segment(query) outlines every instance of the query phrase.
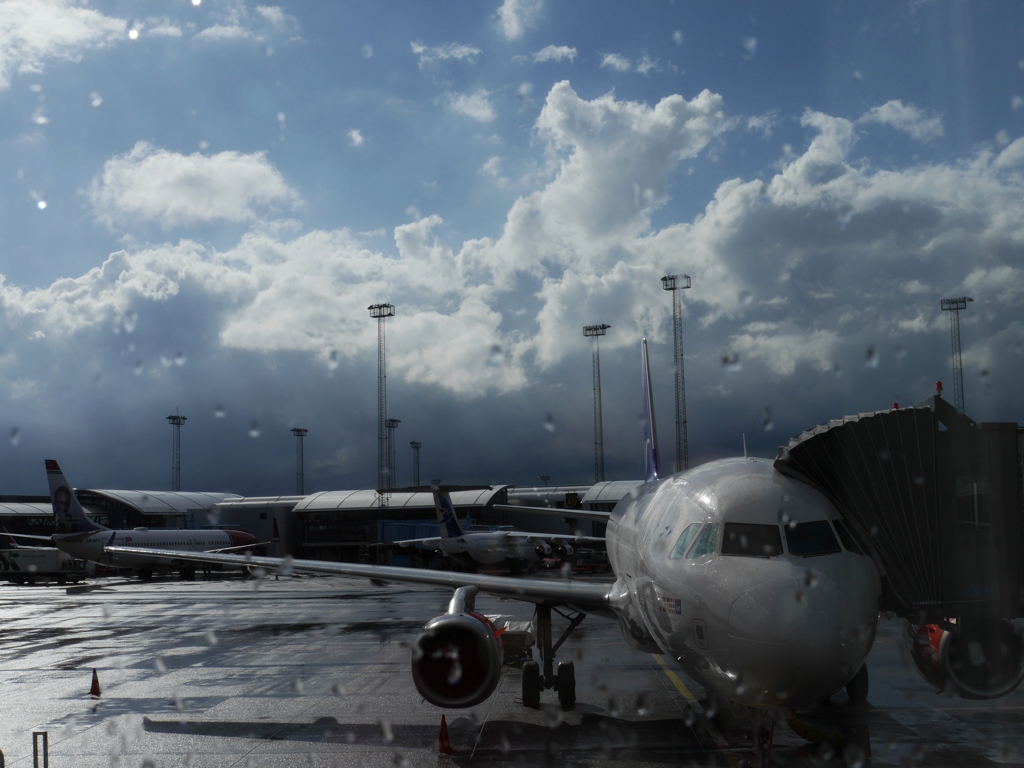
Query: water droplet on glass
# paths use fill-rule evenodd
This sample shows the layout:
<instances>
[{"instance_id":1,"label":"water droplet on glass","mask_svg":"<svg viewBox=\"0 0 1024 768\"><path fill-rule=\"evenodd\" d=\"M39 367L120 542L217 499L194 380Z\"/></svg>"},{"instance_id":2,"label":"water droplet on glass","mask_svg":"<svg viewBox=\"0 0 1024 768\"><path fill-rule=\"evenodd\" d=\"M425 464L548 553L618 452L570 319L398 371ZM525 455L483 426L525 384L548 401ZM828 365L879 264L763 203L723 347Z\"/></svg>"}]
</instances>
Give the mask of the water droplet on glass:
<instances>
[{"instance_id":1,"label":"water droplet on glass","mask_svg":"<svg viewBox=\"0 0 1024 768\"><path fill-rule=\"evenodd\" d=\"M571 578L572 574L571 564L567 562L563 562L560 569L561 574L563 579L567 580Z\"/></svg>"},{"instance_id":2,"label":"water droplet on glass","mask_svg":"<svg viewBox=\"0 0 1024 768\"><path fill-rule=\"evenodd\" d=\"M710 699L705 709L705 713L708 719L714 719L717 715L717 703L714 699Z\"/></svg>"},{"instance_id":3,"label":"water droplet on glass","mask_svg":"<svg viewBox=\"0 0 1024 768\"><path fill-rule=\"evenodd\" d=\"M739 355L736 353L728 353L722 357L721 363L724 370L731 373L739 372L742 368L742 364Z\"/></svg>"},{"instance_id":4,"label":"water droplet on glass","mask_svg":"<svg viewBox=\"0 0 1024 768\"><path fill-rule=\"evenodd\" d=\"M134 374L138 376L142 374L144 369L144 364L142 360L137 360L134 367Z\"/></svg>"},{"instance_id":5,"label":"water droplet on glass","mask_svg":"<svg viewBox=\"0 0 1024 768\"><path fill-rule=\"evenodd\" d=\"M970 663L975 666L981 666L986 663L986 657L981 643L975 640L973 640L968 643L968 655Z\"/></svg>"},{"instance_id":6,"label":"water droplet on glass","mask_svg":"<svg viewBox=\"0 0 1024 768\"><path fill-rule=\"evenodd\" d=\"M393 760L393 764L398 768L408 768L411 764L408 758L400 753L395 753Z\"/></svg>"},{"instance_id":7,"label":"water droplet on glass","mask_svg":"<svg viewBox=\"0 0 1024 768\"><path fill-rule=\"evenodd\" d=\"M778 519L783 525L787 525L790 521L790 517L784 510L780 508L778 512Z\"/></svg>"},{"instance_id":8,"label":"water droplet on glass","mask_svg":"<svg viewBox=\"0 0 1024 768\"><path fill-rule=\"evenodd\" d=\"M213 416L219 419L224 418L226 414L226 410L222 404L219 403L215 406Z\"/></svg>"},{"instance_id":9,"label":"water droplet on glass","mask_svg":"<svg viewBox=\"0 0 1024 768\"><path fill-rule=\"evenodd\" d=\"M684 724L688 727L692 728L696 722L697 718L695 713L691 707L687 707L684 717Z\"/></svg>"},{"instance_id":10,"label":"water droplet on glass","mask_svg":"<svg viewBox=\"0 0 1024 768\"><path fill-rule=\"evenodd\" d=\"M346 695L347 691L345 686L341 683L334 683L331 690L333 695L338 697Z\"/></svg>"},{"instance_id":11,"label":"water droplet on glass","mask_svg":"<svg viewBox=\"0 0 1024 768\"><path fill-rule=\"evenodd\" d=\"M801 604L805 602L806 596L803 590L798 589L795 594L796 603L797 602Z\"/></svg>"},{"instance_id":12,"label":"water droplet on glass","mask_svg":"<svg viewBox=\"0 0 1024 768\"><path fill-rule=\"evenodd\" d=\"M835 748L830 744L826 743L822 743L819 748L819 756L826 762L830 761L835 756Z\"/></svg>"},{"instance_id":13,"label":"water droplet on glass","mask_svg":"<svg viewBox=\"0 0 1024 768\"><path fill-rule=\"evenodd\" d=\"M879 360L880 356L874 345L870 345L867 350L864 363L867 368L877 368L879 364Z\"/></svg>"},{"instance_id":14,"label":"water droplet on glass","mask_svg":"<svg viewBox=\"0 0 1024 768\"><path fill-rule=\"evenodd\" d=\"M185 704L183 697L179 693L175 692L173 696L173 700L175 708L180 711L184 710Z\"/></svg>"},{"instance_id":15,"label":"water droplet on glass","mask_svg":"<svg viewBox=\"0 0 1024 768\"><path fill-rule=\"evenodd\" d=\"M813 588L817 586L818 582L818 577L811 569L807 569L805 573L805 585L809 588Z\"/></svg>"},{"instance_id":16,"label":"water droplet on glass","mask_svg":"<svg viewBox=\"0 0 1024 768\"><path fill-rule=\"evenodd\" d=\"M918 486L923 486L925 480L922 475L916 475L913 479L914 484Z\"/></svg>"},{"instance_id":17,"label":"water droplet on glass","mask_svg":"<svg viewBox=\"0 0 1024 768\"><path fill-rule=\"evenodd\" d=\"M329 371L335 371L339 366L339 358L337 350L332 349L328 356L327 363L327 367Z\"/></svg>"},{"instance_id":18,"label":"water droplet on glass","mask_svg":"<svg viewBox=\"0 0 1024 768\"><path fill-rule=\"evenodd\" d=\"M862 768L865 764L864 750L859 744L852 742L847 744L844 750L844 761L847 768Z\"/></svg>"},{"instance_id":19,"label":"water droplet on glass","mask_svg":"<svg viewBox=\"0 0 1024 768\"><path fill-rule=\"evenodd\" d=\"M639 692L636 697L636 710L638 716L644 717L650 714L650 709L645 694Z\"/></svg>"},{"instance_id":20,"label":"water droplet on glass","mask_svg":"<svg viewBox=\"0 0 1024 768\"><path fill-rule=\"evenodd\" d=\"M979 374L979 378L982 384L986 388L991 388L991 380L990 373L989 369L985 368L980 370Z\"/></svg>"},{"instance_id":21,"label":"water droplet on glass","mask_svg":"<svg viewBox=\"0 0 1024 768\"><path fill-rule=\"evenodd\" d=\"M301 677L296 677L291 680L291 688L294 693L299 694L304 693L305 689L304 683Z\"/></svg>"},{"instance_id":22,"label":"water droplet on glass","mask_svg":"<svg viewBox=\"0 0 1024 768\"><path fill-rule=\"evenodd\" d=\"M617 699L615 697L612 697L608 699L607 707L610 717L618 717L620 713Z\"/></svg>"},{"instance_id":23,"label":"water droplet on glass","mask_svg":"<svg viewBox=\"0 0 1024 768\"><path fill-rule=\"evenodd\" d=\"M214 631L213 630L209 630L204 634L204 638L207 644L212 647L218 644L218 640Z\"/></svg>"},{"instance_id":24,"label":"water droplet on glass","mask_svg":"<svg viewBox=\"0 0 1024 768\"><path fill-rule=\"evenodd\" d=\"M385 743L391 743L394 738L390 723L384 719L380 719L379 723L382 733L383 739Z\"/></svg>"},{"instance_id":25,"label":"water droplet on glass","mask_svg":"<svg viewBox=\"0 0 1024 768\"><path fill-rule=\"evenodd\" d=\"M741 290L738 295L739 303L743 306L748 306L752 303L753 297L751 292L747 290Z\"/></svg>"},{"instance_id":26,"label":"water droplet on glass","mask_svg":"<svg viewBox=\"0 0 1024 768\"><path fill-rule=\"evenodd\" d=\"M161 354L160 359L161 365L166 368L168 368L174 364L173 360L162 355Z\"/></svg>"},{"instance_id":27,"label":"water droplet on glass","mask_svg":"<svg viewBox=\"0 0 1024 768\"><path fill-rule=\"evenodd\" d=\"M291 575L294 571L294 558L290 555L286 555L279 566L278 571L279 575L284 576Z\"/></svg>"},{"instance_id":28,"label":"water droplet on glass","mask_svg":"<svg viewBox=\"0 0 1024 768\"><path fill-rule=\"evenodd\" d=\"M166 668L165 664L160 657L156 657L154 661L154 668L157 673L162 674L166 673Z\"/></svg>"},{"instance_id":29,"label":"water droplet on glass","mask_svg":"<svg viewBox=\"0 0 1024 768\"><path fill-rule=\"evenodd\" d=\"M248 434L252 438L256 438L260 437L261 433L260 427L258 421L254 420L250 422Z\"/></svg>"},{"instance_id":30,"label":"water droplet on glass","mask_svg":"<svg viewBox=\"0 0 1024 768\"><path fill-rule=\"evenodd\" d=\"M13 427L9 434L10 445L16 447L20 442L21 437L19 427Z\"/></svg>"},{"instance_id":31,"label":"water droplet on glass","mask_svg":"<svg viewBox=\"0 0 1024 768\"><path fill-rule=\"evenodd\" d=\"M187 359L186 355L183 352L179 351L176 356L174 360L174 364L179 367L184 365L186 363Z\"/></svg>"},{"instance_id":32,"label":"water droplet on glass","mask_svg":"<svg viewBox=\"0 0 1024 768\"><path fill-rule=\"evenodd\" d=\"M895 352L895 357L899 362L906 358L907 352L905 347L901 345L897 345Z\"/></svg>"},{"instance_id":33,"label":"water droplet on glass","mask_svg":"<svg viewBox=\"0 0 1024 768\"><path fill-rule=\"evenodd\" d=\"M504 359L503 351L501 346L497 344L492 344L490 348L489 364L493 366L499 366L503 363Z\"/></svg>"},{"instance_id":34,"label":"water droplet on glass","mask_svg":"<svg viewBox=\"0 0 1024 768\"><path fill-rule=\"evenodd\" d=\"M554 432L556 428L552 415L550 413L546 415L544 423L544 429L550 432Z\"/></svg>"},{"instance_id":35,"label":"water droplet on glass","mask_svg":"<svg viewBox=\"0 0 1024 768\"><path fill-rule=\"evenodd\" d=\"M767 432L773 430L774 426L771 409L768 407L764 407L762 414L762 429Z\"/></svg>"},{"instance_id":36,"label":"water droplet on glass","mask_svg":"<svg viewBox=\"0 0 1024 768\"><path fill-rule=\"evenodd\" d=\"M888 450L883 448L879 451L878 455L880 460L884 462L888 461L890 459L890 455Z\"/></svg>"},{"instance_id":37,"label":"water droplet on glass","mask_svg":"<svg viewBox=\"0 0 1024 768\"><path fill-rule=\"evenodd\" d=\"M873 537L877 536L880 530L878 525L877 524L873 524L870 529L870 535Z\"/></svg>"},{"instance_id":38,"label":"water droplet on glass","mask_svg":"<svg viewBox=\"0 0 1024 768\"><path fill-rule=\"evenodd\" d=\"M90 102L92 107L99 107L103 102L103 98L99 93L95 92L90 92Z\"/></svg>"}]
</instances>

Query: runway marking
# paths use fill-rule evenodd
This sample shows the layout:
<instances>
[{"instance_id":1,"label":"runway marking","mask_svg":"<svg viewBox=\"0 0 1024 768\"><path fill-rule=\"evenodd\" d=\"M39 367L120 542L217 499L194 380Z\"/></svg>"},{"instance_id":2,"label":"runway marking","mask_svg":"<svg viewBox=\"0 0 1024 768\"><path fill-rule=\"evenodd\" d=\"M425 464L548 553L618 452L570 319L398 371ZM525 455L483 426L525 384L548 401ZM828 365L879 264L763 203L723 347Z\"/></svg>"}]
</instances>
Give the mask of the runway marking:
<instances>
[{"instance_id":1,"label":"runway marking","mask_svg":"<svg viewBox=\"0 0 1024 768\"><path fill-rule=\"evenodd\" d=\"M738 764L735 758L732 754L730 746L713 722L707 717L704 709L675 672L660 654L652 654L666 676L682 695L689 705L706 724L708 732L717 747L725 752L730 763Z\"/></svg>"}]
</instances>

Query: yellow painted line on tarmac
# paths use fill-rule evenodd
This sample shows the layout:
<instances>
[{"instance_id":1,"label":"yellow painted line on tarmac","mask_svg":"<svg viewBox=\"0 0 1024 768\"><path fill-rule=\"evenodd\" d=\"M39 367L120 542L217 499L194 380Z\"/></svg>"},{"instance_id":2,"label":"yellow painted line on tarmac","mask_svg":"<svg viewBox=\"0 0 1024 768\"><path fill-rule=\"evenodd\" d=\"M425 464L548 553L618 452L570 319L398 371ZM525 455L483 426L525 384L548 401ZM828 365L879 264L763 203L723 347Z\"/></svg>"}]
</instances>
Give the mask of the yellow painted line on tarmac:
<instances>
[{"instance_id":1,"label":"yellow painted line on tarmac","mask_svg":"<svg viewBox=\"0 0 1024 768\"><path fill-rule=\"evenodd\" d=\"M682 695L693 710L699 715L705 716L704 709L675 672L660 654L652 654L664 673ZM706 727L717 747L725 752L730 764L738 765L735 757L732 753L730 746L713 722L709 718L703 717Z\"/></svg>"}]
</instances>

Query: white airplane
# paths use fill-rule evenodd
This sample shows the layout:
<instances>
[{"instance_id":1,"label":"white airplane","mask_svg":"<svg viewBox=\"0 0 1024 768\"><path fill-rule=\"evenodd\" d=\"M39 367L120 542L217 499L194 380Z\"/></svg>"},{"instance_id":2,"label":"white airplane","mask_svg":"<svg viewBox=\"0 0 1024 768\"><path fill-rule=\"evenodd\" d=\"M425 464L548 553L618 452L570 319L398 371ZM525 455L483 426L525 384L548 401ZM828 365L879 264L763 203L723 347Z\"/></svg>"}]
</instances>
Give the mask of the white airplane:
<instances>
[{"instance_id":1,"label":"white airplane","mask_svg":"<svg viewBox=\"0 0 1024 768\"><path fill-rule=\"evenodd\" d=\"M244 531L207 529L169 530L151 530L144 528L117 530L109 529L95 523L88 518L55 459L46 461L46 469L55 520L55 532L50 538L58 548L77 558L108 566L138 569L140 579L150 579L155 568L176 567L184 578L194 578L196 568L194 564L173 562L167 557L142 554L136 551L127 553L104 552L107 546L144 547L169 551L194 552L222 552L250 550L259 543L254 536Z\"/></svg>"},{"instance_id":2,"label":"white airplane","mask_svg":"<svg viewBox=\"0 0 1024 768\"><path fill-rule=\"evenodd\" d=\"M603 545L605 540L599 537L565 536L548 533L532 533L506 529L491 531L464 531L458 522L448 490L432 485L440 537L394 541L390 543L403 547L415 546L438 550L467 570L474 571L482 567L507 567L512 574L522 573L523 568L544 558L556 555L563 557L571 556L577 547Z\"/></svg>"},{"instance_id":3,"label":"white airplane","mask_svg":"<svg viewBox=\"0 0 1024 768\"><path fill-rule=\"evenodd\" d=\"M523 704L538 707L543 689L554 688L563 708L575 702L575 672L572 661L552 662L562 640L552 643L551 610L558 607L576 611L566 635L589 613L618 622L626 642L638 649L670 658L717 701L742 705L766 719L774 709L817 704L846 685L852 697L863 699L867 692L866 658L876 635L880 594L880 578L871 558L842 545L841 514L817 489L777 472L769 460L737 458L716 461L660 479L645 340L642 346L645 429L646 484L617 504L609 521L606 540L615 583L576 582L563 579L516 578L356 564L205 553L154 551L151 555L197 562L238 563L316 573L364 576L379 581L409 582L455 588L447 613L428 622L414 643L411 665L414 685L426 700L445 709L481 704L495 691L501 677L502 643L489 621L473 610L478 592L535 604L538 644L544 667L528 660L522 667ZM128 546L106 548L119 556L133 553Z\"/></svg>"}]
</instances>

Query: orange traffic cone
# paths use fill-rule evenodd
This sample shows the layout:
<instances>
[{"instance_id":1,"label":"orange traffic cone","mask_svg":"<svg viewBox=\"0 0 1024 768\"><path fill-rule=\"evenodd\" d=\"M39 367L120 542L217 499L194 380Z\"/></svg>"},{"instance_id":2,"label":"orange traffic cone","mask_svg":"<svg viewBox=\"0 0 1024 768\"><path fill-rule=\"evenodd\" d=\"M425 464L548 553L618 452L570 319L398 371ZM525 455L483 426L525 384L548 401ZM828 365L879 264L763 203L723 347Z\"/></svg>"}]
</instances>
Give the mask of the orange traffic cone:
<instances>
[{"instance_id":1,"label":"orange traffic cone","mask_svg":"<svg viewBox=\"0 0 1024 768\"><path fill-rule=\"evenodd\" d=\"M450 754L454 752L453 748L450 741L448 731L445 715L443 713L442 716L438 743L438 752L446 754Z\"/></svg>"},{"instance_id":2,"label":"orange traffic cone","mask_svg":"<svg viewBox=\"0 0 1024 768\"><path fill-rule=\"evenodd\" d=\"M99 697L101 694L100 684L99 682L97 670L95 668L93 669L90 693L91 697Z\"/></svg>"}]
</instances>

